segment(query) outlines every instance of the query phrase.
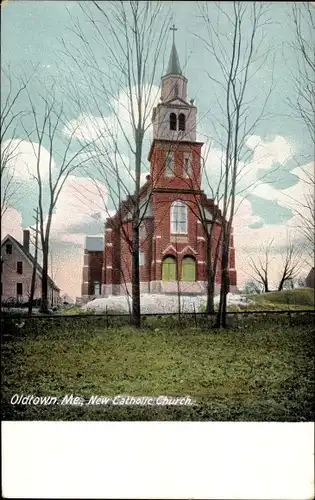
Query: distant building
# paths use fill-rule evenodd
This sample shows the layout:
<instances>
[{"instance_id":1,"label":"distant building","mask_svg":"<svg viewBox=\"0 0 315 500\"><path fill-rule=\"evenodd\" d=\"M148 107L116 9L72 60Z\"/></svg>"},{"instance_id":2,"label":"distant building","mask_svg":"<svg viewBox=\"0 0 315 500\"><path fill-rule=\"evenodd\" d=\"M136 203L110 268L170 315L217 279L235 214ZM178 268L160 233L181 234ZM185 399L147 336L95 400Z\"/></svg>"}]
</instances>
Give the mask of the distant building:
<instances>
[{"instance_id":1,"label":"distant building","mask_svg":"<svg viewBox=\"0 0 315 500\"><path fill-rule=\"evenodd\" d=\"M309 288L315 288L315 268L313 267L312 267L307 277L306 278L306 286Z\"/></svg>"},{"instance_id":2,"label":"distant building","mask_svg":"<svg viewBox=\"0 0 315 500\"><path fill-rule=\"evenodd\" d=\"M34 262L34 258L30 252L30 230L23 230L23 245L12 236L7 233L1 244L1 264L2 268L1 277L1 295L2 301L13 299L26 303L29 299ZM48 278L48 295L49 305L56 305L60 300L60 289L49 276ZM42 268L37 262L36 271L36 275L34 299L41 299L41 288Z\"/></svg>"},{"instance_id":3,"label":"distant building","mask_svg":"<svg viewBox=\"0 0 315 500\"><path fill-rule=\"evenodd\" d=\"M101 293L103 260L104 250L104 238L96 236L87 236L85 240L84 257L81 291L81 298L76 298L76 304L78 301L85 302L100 295Z\"/></svg>"},{"instance_id":4,"label":"distant building","mask_svg":"<svg viewBox=\"0 0 315 500\"><path fill-rule=\"evenodd\" d=\"M62 303L74 304L74 300L66 293L62 294L64 295L61 295L60 299Z\"/></svg>"}]
</instances>

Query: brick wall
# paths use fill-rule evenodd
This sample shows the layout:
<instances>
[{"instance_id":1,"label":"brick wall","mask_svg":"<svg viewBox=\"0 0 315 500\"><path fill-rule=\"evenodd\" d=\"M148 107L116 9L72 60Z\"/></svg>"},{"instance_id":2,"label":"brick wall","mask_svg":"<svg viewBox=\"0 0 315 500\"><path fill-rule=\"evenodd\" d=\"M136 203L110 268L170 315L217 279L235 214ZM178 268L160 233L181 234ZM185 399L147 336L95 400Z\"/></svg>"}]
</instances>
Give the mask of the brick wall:
<instances>
[{"instance_id":1,"label":"brick wall","mask_svg":"<svg viewBox=\"0 0 315 500\"><path fill-rule=\"evenodd\" d=\"M143 222L145 238L140 237L140 251L145 253L145 262L140 267L140 282L160 281L162 277L162 261L167 256L177 257L178 269L182 269L182 261L185 256L193 257L196 262L196 281L206 282L207 245L203 226L200 222L198 207L203 202L209 211L213 211L213 201L208 199L200 189L201 180L200 175L201 143L177 143L155 140L150 153L151 169L150 187L153 191L151 196L153 217L146 218ZM107 285L115 285L132 282L132 258L130 247L119 224L119 220L117 216L107 223L106 232L103 271L103 282ZM176 235L171 233L171 205L178 200L184 200L188 207L188 231L186 235ZM230 263L230 278L232 286L236 286L235 254L233 234L231 238ZM166 156L170 150L174 153L174 175L170 177L165 176L165 168ZM191 176L187 177L184 168L184 160L187 153L191 159ZM124 230L132 239L132 229L131 220L124 222ZM213 234L213 240L217 243L220 233L220 225L216 223ZM221 284L221 267L219 259L216 280L217 285ZM122 218L128 213L128 199L122 208Z\"/></svg>"},{"instance_id":2,"label":"brick wall","mask_svg":"<svg viewBox=\"0 0 315 500\"><path fill-rule=\"evenodd\" d=\"M84 257L83 274L82 279L81 292L82 296L94 296L94 282L99 282L101 288L102 280L103 256L103 251L96 251L94 252L86 250L84 252Z\"/></svg>"}]
</instances>

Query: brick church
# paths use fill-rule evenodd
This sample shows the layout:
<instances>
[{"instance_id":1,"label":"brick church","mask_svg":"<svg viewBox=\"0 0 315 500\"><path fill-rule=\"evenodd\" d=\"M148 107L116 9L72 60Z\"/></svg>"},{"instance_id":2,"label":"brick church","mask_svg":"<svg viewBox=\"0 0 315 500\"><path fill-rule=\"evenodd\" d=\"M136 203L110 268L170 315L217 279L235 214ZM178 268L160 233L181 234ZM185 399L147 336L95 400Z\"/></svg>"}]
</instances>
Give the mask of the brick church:
<instances>
[{"instance_id":1,"label":"brick church","mask_svg":"<svg viewBox=\"0 0 315 500\"><path fill-rule=\"evenodd\" d=\"M153 110L152 116L153 130L153 140L148 159L150 163L150 173L141 189L140 202L140 281L141 293L176 293L180 287L181 293L204 293L206 289L206 264L207 254L205 234L200 218L200 206L209 224L214 223L213 239L219 238L221 213L213 220L213 212L218 210L213 201L207 197L201 188L202 166L202 149L203 143L196 140L196 128L197 110L193 100L187 101L187 80L182 73L174 39L166 75L162 77L160 102ZM131 292L132 270L132 257L126 235L131 239L133 196L129 197L121 203L116 214L105 222L105 237L103 258L101 296L125 294L127 288ZM232 236L230 254L230 292L236 291L235 251ZM220 268L217 269L216 292L220 289Z\"/></svg>"}]
</instances>

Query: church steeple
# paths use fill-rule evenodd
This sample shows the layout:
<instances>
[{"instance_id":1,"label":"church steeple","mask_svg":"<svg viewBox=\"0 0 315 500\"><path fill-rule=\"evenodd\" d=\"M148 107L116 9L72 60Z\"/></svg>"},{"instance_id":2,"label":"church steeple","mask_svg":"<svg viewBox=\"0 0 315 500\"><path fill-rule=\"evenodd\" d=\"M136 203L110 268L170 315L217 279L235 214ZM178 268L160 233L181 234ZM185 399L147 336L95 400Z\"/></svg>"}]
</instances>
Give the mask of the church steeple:
<instances>
[{"instance_id":1,"label":"church steeple","mask_svg":"<svg viewBox=\"0 0 315 500\"><path fill-rule=\"evenodd\" d=\"M174 31L173 32L173 42L170 56L167 70L167 74L182 75L181 71L179 59L175 43L175 31L177 31L177 27L176 29L174 24L170 30Z\"/></svg>"},{"instance_id":2,"label":"church steeple","mask_svg":"<svg viewBox=\"0 0 315 500\"><path fill-rule=\"evenodd\" d=\"M170 55L166 74L162 77L161 94L160 103L153 110L153 114L152 118L153 124L153 138L161 140L186 141L196 141L196 116L197 110L192 101L187 103L187 80L182 72L175 42L175 32L177 29L174 25L170 28L173 33L173 41Z\"/></svg>"}]
</instances>

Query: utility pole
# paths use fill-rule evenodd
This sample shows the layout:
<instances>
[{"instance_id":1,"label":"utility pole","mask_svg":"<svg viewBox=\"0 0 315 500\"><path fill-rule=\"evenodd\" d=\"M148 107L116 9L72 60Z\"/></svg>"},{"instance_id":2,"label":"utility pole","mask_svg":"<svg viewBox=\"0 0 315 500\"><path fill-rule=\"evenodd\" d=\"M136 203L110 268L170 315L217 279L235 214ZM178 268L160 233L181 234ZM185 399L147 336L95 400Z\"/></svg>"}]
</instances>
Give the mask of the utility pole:
<instances>
[{"instance_id":1,"label":"utility pole","mask_svg":"<svg viewBox=\"0 0 315 500\"><path fill-rule=\"evenodd\" d=\"M34 299L36 280L37 263L38 257L38 235L39 231L38 227L39 223L39 212L38 208L35 209L36 217L34 217L36 221L35 236L35 245L34 262L32 276L30 295L29 301L28 314L30 316L32 315L33 301Z\"/></svg>"}]
</instances>

